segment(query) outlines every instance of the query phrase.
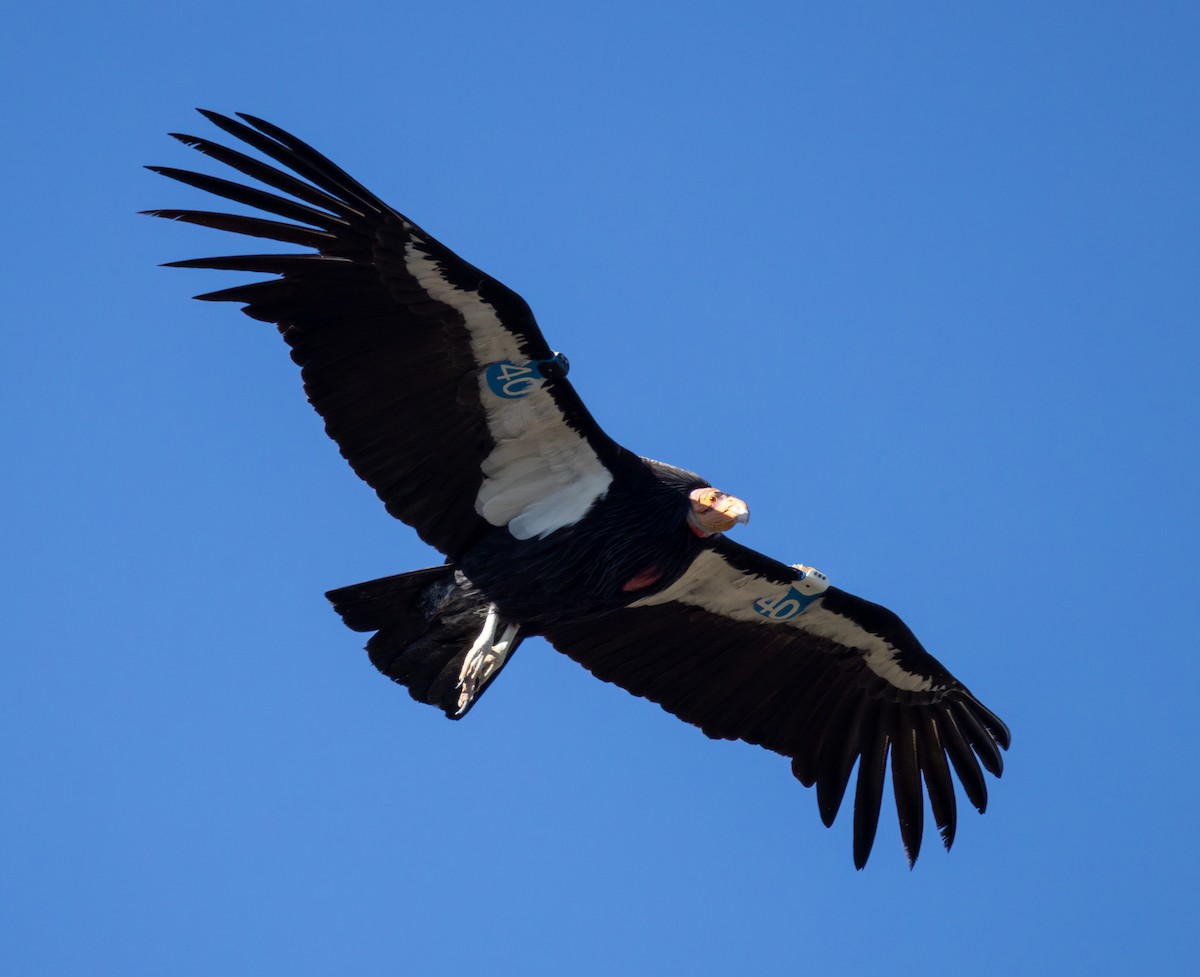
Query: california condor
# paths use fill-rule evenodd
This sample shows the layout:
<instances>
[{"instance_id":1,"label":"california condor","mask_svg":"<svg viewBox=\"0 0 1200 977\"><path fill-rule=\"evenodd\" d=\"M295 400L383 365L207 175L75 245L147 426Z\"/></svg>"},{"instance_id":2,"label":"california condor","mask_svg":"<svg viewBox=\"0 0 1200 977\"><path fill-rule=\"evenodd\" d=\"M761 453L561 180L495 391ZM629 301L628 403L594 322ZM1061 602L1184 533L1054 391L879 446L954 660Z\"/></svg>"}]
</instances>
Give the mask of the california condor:
<instances>
[{"instance_id":1,"label":"california condor","mask_svg":"<svg viewBox=\"0 0 1200 977\"><path fill-rule=\"evenodd\" d=\"M1010 736L1005 725L926 651L895 613L834 587L813 567L781 563L731 541L724 533L749 517L746 505L689 471L639 457L606 436L567 380L568 360L548 346L527 304L514 292L469 264L292 134L248 114L235 119L203 111L213 124L286 168L281 169L207 139L174 133L176 139L272 190L174 168L150 167L153 171L284 220L191 210L153 210L151 215L300 246L304 253L259 254L174 261L171 266L255 272L277 277L196 296L202 300L240 302L247 316L276 324L301 370L307 396L355 472L375 490L389 511L447 557L442 565L335 590L327 595L350 629L373 633L366 646L376 668L455 720L464 716L529 635L538 635L600 677L654 702L715 738L740 739L790 757L795 777L816 789L820 816L831 826L857 762L853 841L855 866L865 866L876 832L889 752L901 838L911 866L923 838L924 788L946 849L953 843L957 821L952 766L970 803L982 813L988 800L982 768L999 777Z\"/></svg>"}]
</instances>

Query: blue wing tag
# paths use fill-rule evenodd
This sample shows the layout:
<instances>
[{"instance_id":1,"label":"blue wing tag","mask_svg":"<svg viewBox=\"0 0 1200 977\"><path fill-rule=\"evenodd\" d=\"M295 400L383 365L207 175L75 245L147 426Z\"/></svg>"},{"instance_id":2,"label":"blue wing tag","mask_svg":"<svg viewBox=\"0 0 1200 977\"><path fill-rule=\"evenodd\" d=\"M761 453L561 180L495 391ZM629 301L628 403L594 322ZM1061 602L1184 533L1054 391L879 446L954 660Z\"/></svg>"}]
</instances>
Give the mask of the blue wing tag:
<instances>
[{"instance_id":1,"label":"blue wing tag","mask_svg":"<svg viewBox=\"0 0 1200 977\"><path fill-rule=\"evenodd\" d=\"M816 569L805 565L797 564L792 566L798 571L798 579L784 596L761 598L755 601L753 607L757 613L774 621L785 621L794 618L805 611L812 603L821 597L828 587L827 577Z\"/></svg>"},{"instance_id":2,"label":"blue wing tag","mask_svg":"<svg viewBox=\"0 0 1200 977\"><path fill-rule=\"evenodd\" d=\"M526 396L542 378L535 370L536 363L518 364L508 360L488 365L485 372L486 381L491 392L504 399L516 399Z\"/></svg>"},{"instance_id":3,"label":"blue wing tag","mask_svg":"<svg viewBox=\"0 0 1200 977\"><path fill-rule=\"evenodd\" d=\"M492 393L503 399L518 399L528 395L542 380L559 376L565 376L569 368L567 359L563 354L557 353L551 359L519 363L507 360L489 364L485 369L485 380Z\"/></svg>"},{"instance_id":4,"label":"blue wing tag","mask_svg":"<svg viewBox=\"0 0 1200 977\"><path fill-rule=\"evenodd\" d=\"M761 615L775 621L781 621L788 620L797 616L807 609L811 603L819 598L820 594L805 595L792 586L786 595L780 597L762 598L754 602L754 610Z\"/></svg>"}]
</instances>

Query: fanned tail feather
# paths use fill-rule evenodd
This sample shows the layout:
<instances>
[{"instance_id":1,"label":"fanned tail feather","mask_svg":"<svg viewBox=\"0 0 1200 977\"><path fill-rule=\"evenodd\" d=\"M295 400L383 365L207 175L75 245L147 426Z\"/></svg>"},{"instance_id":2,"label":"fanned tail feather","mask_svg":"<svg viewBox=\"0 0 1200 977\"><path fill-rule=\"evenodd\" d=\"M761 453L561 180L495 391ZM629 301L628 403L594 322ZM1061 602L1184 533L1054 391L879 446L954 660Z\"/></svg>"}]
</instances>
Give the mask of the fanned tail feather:
<instances>
[{"instance_id":1,"label":"fanned tail feather","mask_svg":"<svg viewBox=\"0 0 1200 977\"><path fill-rule=\"evenodd\" d=\"M365 645L371 661L383 674L407 688L413 699L441 708L449 718L460 719L466 714L503 668L520 642L516 627L500 620L493 606L450 564L342 587L326 595L347 626L359 632L376 632Z\"/></svg>"}]
</instances>

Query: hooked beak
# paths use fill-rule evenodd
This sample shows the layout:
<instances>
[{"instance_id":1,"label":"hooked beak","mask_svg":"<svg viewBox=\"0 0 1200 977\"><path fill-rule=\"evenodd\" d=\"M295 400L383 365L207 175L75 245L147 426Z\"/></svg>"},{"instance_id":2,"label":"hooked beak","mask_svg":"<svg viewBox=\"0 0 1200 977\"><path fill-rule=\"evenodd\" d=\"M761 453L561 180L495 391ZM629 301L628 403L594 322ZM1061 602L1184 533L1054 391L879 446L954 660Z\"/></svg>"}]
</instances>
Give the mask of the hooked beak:
<instances>
[{"instance_id":1,"label":"hooked beak","mask_svg":"<svg viewBox=\"0 0 1200 977\"><path fill-rule=\"evenodd\" d=\"M696 534L703 537L727 531L739 523L744 524L749 522L749 511L745 502L733 496L721 492L710 487L693 490L689 495L691 506L688 516L689 525Z\"/></svg>"}]
</instances>

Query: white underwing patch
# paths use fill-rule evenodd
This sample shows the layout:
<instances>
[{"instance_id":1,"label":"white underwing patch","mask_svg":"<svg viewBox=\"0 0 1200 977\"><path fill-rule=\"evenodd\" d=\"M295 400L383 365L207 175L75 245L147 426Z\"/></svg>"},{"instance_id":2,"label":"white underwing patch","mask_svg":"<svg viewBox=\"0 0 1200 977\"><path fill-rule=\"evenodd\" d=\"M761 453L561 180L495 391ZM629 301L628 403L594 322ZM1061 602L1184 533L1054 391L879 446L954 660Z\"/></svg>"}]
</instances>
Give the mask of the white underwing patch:
<instances>
[{"instance_id":1,"label":"white underwing patch","mask_svg":"<svg viewBox=\"0 0 1200 977\"><path fill-rule=\"evenodd\" d=\"M804 619L796 624L809 632L860 652L867 666L877 675L896 688L908 691L928 691L934 688L932 680L906 671L898 664L898 650L886 640L864 629L854 621L841 615L833 613L820 606L819 601L803 615Z\"/></svg>"},{"instance_id":2,"label":"white underwing patch","mask_svg":"<svg viewBox=\"0 0 1200 977\"><path fill-rule=\"evenodd\" d=\"M680 579L664 590L636 601L631 606L645 606L676 602L703 608L721 616L750 623L761 623L761 618L753 607L755 600L776 592L786 593L789 588L763 577L735 569L713 550L703 550Z\"/></svg>"},{"instance_id":3,"label":"white underwing patch","mask_svg":"<svg viewBox=\"0 0 1200 977\"><path fill-rule=\"evenodd\" d=\"M482 368L479 375L480 397L496 447L482 463L483 480L474 505L478 514L494 526L506 526L516 539L542 537L580 520L606 492L613 478L585 438L572 429L540 380L526 395L513 399L498 398L487 386ZM521 362L526 358L513 335L505 328L495 308L475 290L462 289L447 281L439 264L418 246L423 242L416 237L404 247L406 268L431 297L455 309L462 317L470 338L473 355L480 366L505 361Z\"/></svg>"},{"instance_id":4,"label":"white underwing patch","mask_svg":"<svg viewBox=\"0 0 1200 977\"><path fill-rule=\"evenodd\" d=\"M755 602L763 599L784 600L794 584L784 583L734 568L714 550L705 550L682 577L663 591L634 602L633 607L676 602L701 608L727 618L764 627L794 627L858 652L870 670L896 688L911 691L929 691L935 687L930 679L907 672L898 663L898 651L891 643L863 628L851 619L827 610L822 605L822 598L818 598L801 613L786 620L770 620L755 610Z\"/></svg>"}]
</instances>

